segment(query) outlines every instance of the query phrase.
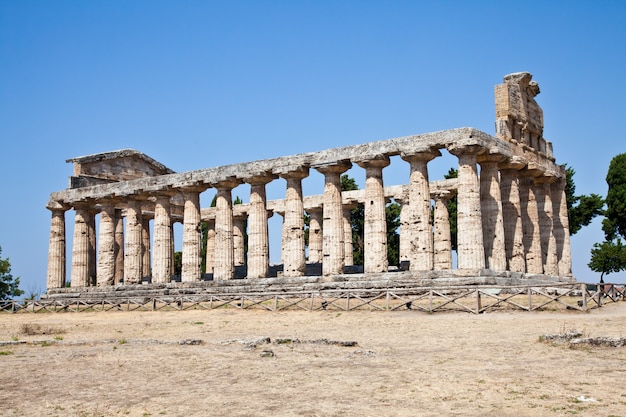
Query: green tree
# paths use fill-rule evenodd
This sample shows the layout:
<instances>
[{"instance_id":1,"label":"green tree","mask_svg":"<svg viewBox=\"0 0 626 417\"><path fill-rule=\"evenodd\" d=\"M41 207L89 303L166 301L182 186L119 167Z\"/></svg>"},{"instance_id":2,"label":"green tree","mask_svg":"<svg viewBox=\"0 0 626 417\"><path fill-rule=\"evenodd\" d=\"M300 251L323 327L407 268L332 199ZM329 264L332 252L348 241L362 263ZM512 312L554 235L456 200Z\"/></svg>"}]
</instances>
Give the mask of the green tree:
<instances>
[{"instance_id":1,"label":"green tree","mask_svg":"<svg viewBox=\"0 0 626 417\"><path fill-rule=\"evenodd\" d=\"M23 291L19 289L20 277L14 277L11 273L11 266L10 262L8 258L5 259L1 257L2 252L2 248L0 246L0 300L3 300L22 295Z\"/></svg>"},{"instance_id":2,"label":"green tree","mask_svg":"<svg viewBox=\"0 0 626 417\"><path fill-rule=\"evenodd\" d=\"M612 241L607 241L600 243L595 243L591 251L591 259L588 265L591 270L601 273L600 279L600 283L604 282L603 278L605 274L609 274L613 272L617 272L626 269L626 247L623 246L621 240L618 238L615 243Z\"/></svg>"},{"instance_id":3,"label":"green tree","mask_svg":"<svg viewBox=\"0 0 626 417\"><path fill-rule=\"evenodd\" d=\"M610 241L619 236L626 238L626 153L622 153L614 157L610 163L606 179L608 186L608 190L606 200L607 207L603 224L603 229L607 241Z\"/></svg>"},{"instance_id":4,"label":"green tree","mask_svg":"<svg viewBox=\"0 0 626 417\"><path fill-rule=\"evenodd\" d=\"M576 234L583 226L587 226L597 216L603 214L604 201L601 196L597 194L583 195L575 196L575 186L573 178L575 171L573 168L566 165L566 186L565 191L569 222L569 227L570 235Z\"/></svg>"}]
</instances>

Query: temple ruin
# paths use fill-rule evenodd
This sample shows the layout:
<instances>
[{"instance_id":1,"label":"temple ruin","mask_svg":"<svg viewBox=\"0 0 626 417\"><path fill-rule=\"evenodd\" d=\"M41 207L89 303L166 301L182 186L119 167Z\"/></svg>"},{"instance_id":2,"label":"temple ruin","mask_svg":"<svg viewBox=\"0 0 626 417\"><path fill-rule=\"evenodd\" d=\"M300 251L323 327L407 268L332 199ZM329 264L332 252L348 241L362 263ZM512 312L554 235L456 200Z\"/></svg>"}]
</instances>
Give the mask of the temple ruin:
<instances>
[{"instance_id":1,"label":"temple ruin","mask_svg":"<svg viewBox=\"0 0 626 417\"><path fill-rule=\"evenodd\" d=\"M456 282L487 282L486 277L517 282L537 280L542 282L573 281L565 193L565 169L556 164L551 143L543 138L543 113L535 99L540 90L528 72L505 75L503 84L495 86L496 118L496 137L472 128L460 128L282 157L178 173L137 151L125 150L68 159L75 167L67 189L52 193L47 207L52 213L47 278L48 295L94 288L127 288L156 286L227 286L231 283L330 282L352 273L364 282L376 280L418 282L447 279ZM400 250L401 267L390 269L387 260L386 205L390 198L401 205ZM364 266L353 266L349 213L356 203L365 203ZM442 148L458 158L458 179L430 181L427 163L440 156ZM281 265L270 265L268 218L274 215L282 216ZM385 186L382 175L392 156L398 156L411 168L406 184ZM341 192L340 175L355 165L365 170L365 189ZM453 269L449 216L446 201L456 194L458 201L458 239L456 265ZM322 195L303 196L302 181L313 169L324 175L324 190ZM174 225L182 222L182 274L174 280ZM266 184L280 180L286 183L284 200L267 200ZM249 203L233 205L232 190L240 184L250 184ZM201 268L201 221L208 224L205 272ZM216 191L216 207L200 208L200 194L210 189ZM66 211L74 210L72 248L66 248ZM310 215L309 244L305 245L304 213ZM245 232L248 237L245 253L242 236ZM64 288L69 277L72 288ZM72 265L68 276L65 265Z\"/></svg>"}]
</instances>

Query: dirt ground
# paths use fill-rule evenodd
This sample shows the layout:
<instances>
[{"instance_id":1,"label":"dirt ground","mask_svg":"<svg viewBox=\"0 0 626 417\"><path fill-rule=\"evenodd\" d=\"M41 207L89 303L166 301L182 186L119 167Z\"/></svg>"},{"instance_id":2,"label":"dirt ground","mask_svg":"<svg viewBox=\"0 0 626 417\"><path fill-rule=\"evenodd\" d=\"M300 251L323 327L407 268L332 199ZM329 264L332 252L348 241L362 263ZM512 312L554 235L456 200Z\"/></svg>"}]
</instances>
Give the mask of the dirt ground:
<instances>
[{"instance_id":1,"label":"dirt ground","mask_svg":"<svg viewBox=\"0 0 626 417\"><path fill-rule=\"evenodd\" d=\"M540 336L576 329L590 336L626 337L626 301L589 312L499 312L483 314L360 311L344 312L269 311L224 309L171 312L107 312L85 313L0 314L0 416L386 416L626 416L626 348L587 347L574 349L539 341Z\"/></svg>"}]
</instances>

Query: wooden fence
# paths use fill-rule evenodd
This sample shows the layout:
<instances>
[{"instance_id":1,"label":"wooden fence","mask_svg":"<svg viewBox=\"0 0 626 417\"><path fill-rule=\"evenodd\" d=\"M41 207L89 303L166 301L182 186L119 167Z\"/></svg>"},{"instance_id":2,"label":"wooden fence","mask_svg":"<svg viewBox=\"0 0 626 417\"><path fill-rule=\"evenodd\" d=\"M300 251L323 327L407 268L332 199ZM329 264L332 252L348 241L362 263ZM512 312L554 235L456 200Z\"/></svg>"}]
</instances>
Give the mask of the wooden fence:
<instances>
[{"instance_id":1,"label":"wooden fence","mask_svg":"<svg viewBox=\"0 0 626 417\"><path fill-rule=\"evenodd\" d=\"M530 286L466 286L433 288L429 287L339 290L324 290L289 292L219 294L118 298L114 300L89 300L85 299L65 300L48 299L42 300L14 300L0 301L0 312L13 313L73 312L90 311L150 311L229 308L238 309L258 309L272 311L297 310L312 311L328 310L332 311L375 310L387 311L408 310L428 313L457 311L478 314L491 311L506 310L545 311L571 310L584 311L600 307L607 302L626 301L625 287L614 284L573 284L556 284L544 287Z\"/></svg>"}]
</instances>

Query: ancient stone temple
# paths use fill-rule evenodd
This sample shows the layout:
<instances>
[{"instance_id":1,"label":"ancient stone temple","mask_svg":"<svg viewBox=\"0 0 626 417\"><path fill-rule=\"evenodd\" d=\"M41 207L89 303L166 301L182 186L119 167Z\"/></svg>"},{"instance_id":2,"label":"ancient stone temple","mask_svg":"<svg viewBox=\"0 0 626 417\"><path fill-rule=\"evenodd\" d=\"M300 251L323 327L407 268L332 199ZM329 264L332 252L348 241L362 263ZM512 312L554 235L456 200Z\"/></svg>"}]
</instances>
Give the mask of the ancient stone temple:
<instances>
[{"instance_id":1,"label":"ancient stone temple","mask_svg":"<svg viewBox=\"0 0 626 417\"><path fill-rule=\"evenodd\" d=\"M551 143L543 138L543 112L535 100L540 88L529 73L516 73L504 76L504 83L496 86L496 137L472 128L460 128L287 156L179 173L132 149L68 159L75 166L68 189L52 193L47 207L52 213L47 280L48 292L63 288L69 277L73 288L167 284L174 279L174 222L182 223L182 270L179 285L225 285L235 278L251 281L288 279L292 281L313 276L322 283L355 271L363 279L399 276L404 280L490 276L520 280L540 277L544 280L572 281L564 168L556 164ZM385 207L390 198L401 205L400 250L401 267L391 270L387 261L387 239ZM353 266L349 213L358 202L365 206L364 266ZM458 159L458 179L430 181L428 164L445 149ZM282 217L281 265L270 265L268 219L274 215ZM355 165L365 170L365 189L341 192L340 175ZM384 170L393 158L409 167L405 184L385 186ZM446 201L456 195L458 207L456 264L453 268L449 216ZM323 195L303 195L302 181L314 170L323 174ZM274 180L285 183L284 200L267 200L266 185ZM249 203L233 205L233 188L245 183L250 185ZM216 195L216 207L200 208L200 194L209 190ZM201 226L203 222L208 226L204 272L202 268ZM308 240L305 245L304 214L310 216ZM68 227L65 220L67 210L74 210L74 223ZM72 233L72 248L66 247L67 229ZM247 249L244 253L243 234L247 234ZM65 264L72 265L68 275Z\"/></svg>"}]
</instances>

